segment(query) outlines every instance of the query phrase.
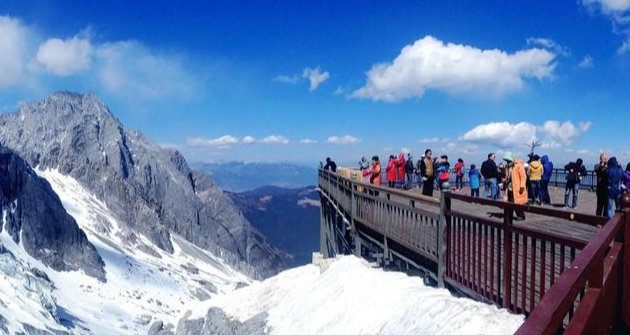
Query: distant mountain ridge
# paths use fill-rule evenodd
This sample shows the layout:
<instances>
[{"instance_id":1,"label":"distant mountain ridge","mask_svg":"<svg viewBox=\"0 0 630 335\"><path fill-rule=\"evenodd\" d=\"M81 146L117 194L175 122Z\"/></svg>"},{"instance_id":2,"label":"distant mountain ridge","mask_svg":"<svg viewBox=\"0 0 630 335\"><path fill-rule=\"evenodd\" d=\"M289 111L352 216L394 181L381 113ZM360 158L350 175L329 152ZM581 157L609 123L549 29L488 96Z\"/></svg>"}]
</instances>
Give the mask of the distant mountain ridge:
<instances>
[{"instance_id":1,"label":"distant mountain ridge","mask_svg":"<svg viewBox=\"0 0 630 335\"><path fill-rule=\"evenodd\" d=\"M313 252L318 251L319 247L319 231L320 203L317 187L313 186L293 189L289 189L272 186L264 186L254 190L238 193L226 192L243 213L250 223L264 234L273 245L290 253L294 258L288 263L292 266L304 265L311 262Z\"/></svg>"},{"instance_id":2,"label":"distant mountain ridge","mask_svg":"<svg viewBox=\"0 0 630 335\"><path fill-rule=\"evenodd\" d=\"M124 230L120 232L126 241L149 253L151 249L138 238L138 233L146 236L154 244L165 251L174 252L169 232L174 232L202 248L219 255L230 264L255 277L266 277L276 273L285 267L285 254L271 246L261 234L249 224L232 202L208 175L191 170L182 155L176 150L162 148L136 130L127 130L96 95L58 92L41 101L21 105L17 111L0 115L0 142L19 153L30 165L42 170L52 169L76 179L107 205L124 225ZM111 229L104 223L98 228L105 232Z\"/></svg>"},{"instance_id":3,"label":"distant mountain ridge","mask_svg":"<svg viewBox=\"0 0 630 335\"><path fill-rule=\"evenodd\" d=\"M210 174L214 179L219 187L226 191L235 192L241 192L255 189L265 186L275 186L285 188L298 188L317 184L317 169L314 167L288 163L250 162L234 162L221 162L207 163L201 162L191 163L192 168Z\"/></svg>"}]
</instances>

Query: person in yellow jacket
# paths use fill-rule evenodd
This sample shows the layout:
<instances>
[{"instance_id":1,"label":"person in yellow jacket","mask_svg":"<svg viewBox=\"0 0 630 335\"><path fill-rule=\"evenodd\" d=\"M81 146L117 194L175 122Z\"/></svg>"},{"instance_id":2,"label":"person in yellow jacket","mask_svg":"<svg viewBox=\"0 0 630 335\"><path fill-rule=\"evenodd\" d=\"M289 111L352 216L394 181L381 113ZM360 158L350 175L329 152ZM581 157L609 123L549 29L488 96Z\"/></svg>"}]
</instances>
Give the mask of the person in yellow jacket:
<instances>
[{"instance_id":1,"label":"person in yellow jacket","mask_svg":"<svg viewBox=\"0 0 630 335\"><path fill-rule=\"evenodd\" d=\"M529 176L530 184L529 186L532 193L532 199L540 205L543 201L543 195L541 191L541 182L542 176L544 172L544 167L540 160L540 156L534 155L529 165Z\"/></svg>"},{"instance_id":2,"label":"person in yellow jacket","mask_svg":"<svg viewBox=\"0 0 630 335\"><path fill-rule=\"evenodd\" d=\"M506 179L507 185L508 201L511 202L522 205L527 203L528 196L526 183L527 177L524 165L522 160L514 157L512 153L507 151L502 159L506 161ZM516 210L515 213L517 217L516 220L525 220L525 213L521 210Z\"/></svg>"}]
</instances>

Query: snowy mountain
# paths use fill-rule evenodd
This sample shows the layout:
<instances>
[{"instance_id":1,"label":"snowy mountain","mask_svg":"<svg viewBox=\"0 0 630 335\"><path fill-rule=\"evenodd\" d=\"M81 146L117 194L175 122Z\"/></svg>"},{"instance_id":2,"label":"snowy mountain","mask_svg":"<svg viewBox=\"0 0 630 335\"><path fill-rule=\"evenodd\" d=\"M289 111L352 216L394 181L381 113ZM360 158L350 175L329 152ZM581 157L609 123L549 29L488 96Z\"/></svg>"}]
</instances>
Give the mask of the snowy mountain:
<instances>
[{"instance_id":1,"label":"snowy mountain","mask_svg":"<svg viewBox=\"0 0 630 335\"><path fill-rule=\"evenodd\" d=\"M173 252L163 250L141 234L136 237L145 248L139 249L128 241L122 232L123 226L115 217L115 213L105 204L73 178L54 170L38 171L48 181L68 212L76 221L104 262L104 280L92 277L83 271L58 271L27 253L23 243L14 241L5 228L0 234L0 324L0 334L123 334L145 334L154 318L173 323L191 302L209 299L253 282L247 276L233 269L217 256L192 244L177 234L169 234ZM3 218L2 227L8 226Z\"/></svg>"},{"instance_id":2,"label":"snowy mountain","mask_svg":"<svg viewBox=\"0 0 630 335\"><path fill-rule=\"evenodd\" d=\"M311 262L312 252L319 250L320 216L320 205L319 194L315 186L291 189L269 186L265 186L254 190L237 193L226 192L250 223L265 235L271 244L291 254L292 258L289 262L289 266L300 266Z\"/></svg>"},{"instance_id":3,"label":"snowy mountain","mask_svg":"<svg viewBox=\"0 0 630 335\"><path fill-rule=\"evenodd\" d=\"M298 188L317 184L317 169L312 167L304 166L295 164L285 163L251 162L225 162L205 163L197 162L190 165L195 169L210 174L216 181L219 187L224 190L234 192L240 192L252 190L266 186L273 186L285 188Z\"/></svg>"},{"instance_id":4,"label":"snowy mountain","mask_svg":"<svg viewBox=\"0 0 630 335\"><path fill-rule=\"evenodd\" d=\"M513 334L524 320L523 315L515 315L491 305L464 298L455 297L447 290L425 286L422 279L397 272L388 272L372 267L364 260L351 256L344 256L322 266L308 265L285 271L272 278L198 304L185 313L175 329L167 330L161 328L159 323L149 331L149 335L167 335L206 334L239 335L265 334L270 335L316 335L320 334L367 335L442 335Z\"/></svg>"},{"instance_id":5,"label":"snowy mountain","mask_svg":"<svg viewBox=\"0 0 630 335\"><path fill-rule=\"evenodd\" d=\"M120 225L119 235L124 243L154 255L160 252L154 248L171 253L175 251L171 235L175 234L203 249L220 256L234 267L255 277L266 277L274 274L285 267L286 254L270 246L261 234L251 226L229 199L208 175L192 171L185 160L178 151L161 147L147 138L138 131L126 129L95 95L61 92L52 95L42 101L22 104L16 112L0 115L0 143L14 150L32 166L45 170L53 169L64 175L71 176L108 207ZM102 232L110 229L107 223L98 223L97 231ZM145 243L144 238L152 243Z\"/></svg>"}]
</instances>

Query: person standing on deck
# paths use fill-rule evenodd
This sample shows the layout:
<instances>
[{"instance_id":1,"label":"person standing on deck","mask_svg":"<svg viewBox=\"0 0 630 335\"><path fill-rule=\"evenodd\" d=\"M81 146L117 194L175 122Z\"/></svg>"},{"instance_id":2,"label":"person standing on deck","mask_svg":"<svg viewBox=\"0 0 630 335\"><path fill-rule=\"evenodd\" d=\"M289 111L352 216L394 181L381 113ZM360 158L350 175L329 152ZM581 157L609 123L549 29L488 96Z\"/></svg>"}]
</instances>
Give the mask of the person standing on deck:
<instances>
[{"instance_id":1,"label":"person standing on deck","mask_svg":"<svg viewBox=\"0 0 630 335\"><path fill-rule=\"evenodd\" d=\"M583 161L580 157L575 162L571 162L565 166L564 170L567 175L566 178L564 205L565 207L569 207L569 197L572 191L573 193L573 200L571 208L574 208L578 206L578 195L581 177L588 175L586 169L583 165Z\"/></svg>"},{"instance_id":2,"label":"person standing on deck","mask_svg":"<svg viewBox=\"0 0 630 335\"><path fill-rule=\"evenodd\" d=\"M324 170L328 170L336 173L337 167L336 163L329 157L327 157L326 160L326 165L324 166Z\"/></svg>"},{"instance_id":3,"label":"person standing on deck","mask_svg":"<svg viewBox=\"0 0 630 335\"><path fill-rule=\"evenodd\" d=\"M386 177L388 184L389 188L394 188L397 177L397 174L396 159L394 155L390 155L387 166L386 167Z\"/></svg>"},{"instance_id":4,"label":"person standing on deck","mask_svg":"<svg viewBox=\"0 0 630 335\"><path fill-rule=\"evenodd\" d=\"M471 193L471 197L475 197L479 198L479 192L481 175L477 169L475 164L470 165L469 178Z\"/></svg>"},{"instance_id":5,"label":"person standing on deck","mask_svg":"<svg viewBox=\"0 0 630 335\"><path fill-rule=\"evenodd\" d=\"M526 184L527 177L523 162L520 158L514 158L512 152L506 152L503 159L506 161L506 176L508 200L510 202L522 205L527 203L528 196ZM525 220L525 213L521 210L515 210L516 220Z\"/></svg>"},{"instance_id":6,"label":"person standing on deck","mask_svg":"<svg viewBox=\"0 0 630 335\"><path fill-rule=\"evenodd\" d=\"M594 166L594 170L597 178L597 182L596 191L597 199L596 216L602 216L607 215L608 211L607 207L608 205L608 176L607 172L608 164L608 158L606 153L600 153L600 162Z\"/></svg>"},{"instance_id":7,"label":"person standing on deck","mask_svg":"<svg viewBox=\"0 0 630 335\"><path fill-rule=\"evenodd\" d=\"M374 185L380 186L382 182L381 171L381 165L378 156L373 156L372 159L372 165L370 169L370 183Z\"/></svg>"},{"instance_id":8,"label":"person standing on deck","mask_svg":"<svg viewBox=\"0 0 630 335\"><path fill-rule=\"evenodd\" d=\"M423 190L422 194L428 196L433 196L433 186L435 178L433 164L432 155L432 151L429 149L427 149L423 158L420 165L420 172L421 180L423 184Z\"/></svg>"},{"instance_id":9,"label":"person standing on deck","mask_svg":"<svg viewBox=\"0 0 630 335\"><path fill-rule=\"evenodd\" d=\"M495 161L495 156L493 152L487 155L488 159L482 163L481 169L481 173L484 178L484 198L496 199L497 179L497 174L498 170Z\"/></svg>"},{"instance_id":10,"label":"person standing on deck","mask_svg":"<svg viewBox=\"0 0 630 335\"><path fill-rule=\"evenodd\" d=\"M457 163L454 166L454 168L456 176L456 180L455 191L460 191L460 193L463 189L463 184L464 166L464 162L462 158L459 158Z\"/></svg>"},{"instance_id":11,"label":"person standing on deck","mask_svg":"<svg viewBox=\"0 0 630 335\"><path fill-rule=\"evenodd\" d=\"M397 184L399 184L401 189L402 188L403 188L405 184L405 177L406 165L405 156L403 152L400 152L399 156L398 157L395 162L397 171L396 180Z\"/></svg>"},{"instance_id":12,"label":"person standing on deck","mask_svg":"<svg viewBox=\"0 0 630 335\"><path fill-rule=\"evenodd\" d=\"M497 178L496 195L495 199L500 200L501 198L501 190L505 190L504 183L506 171L505 170L505 166L503 162L502 161L499 165L497 174Z\"/></svg>"},{"instance_id":13,"label":"person standing on deck","mask_svg":"<svg viewBox=\"0 0 630 335\"><path fill-rule=\"evenodd\" d=\"M530 164L529 173L530 186L533 199L534 203L537 200L539 205L543 203L543 198L541 190L541 180L544 173L544 167L540 160L540 158L538 155L534 155Z\"/></svg>"},{"instance_id":14,"label":"person standing on deck","mask_svg":"<svg viewBox=\"0 0 630 335\"><path fill-rule=\"evenodd\" d=\"M412 154L410 153L407 154L407 159L405 165L405 170L407 182L406 187L407 189L411 189L413 186L414 171L415 169Z\"/></svg>"},{"instance_id":15,"label":"person standing on deck","mask_svg":"<svg viewBox=\"0 0 630 335\"><path fill-rule=\"evenodd\" d=\"M442 155L441 158L440 162L438 165L437 171L439 183L439 189L442 190L446 190L449 188L450 174L450 162L449 164L447 155Z\"/></svg>"},{"instance_id":16,"label":"person standing on deck","mask_svg":"<svg viewBox=\"0 0 630 335\"><path fill-rule=\"evenodd\" d=\"M619 211L621 209L620 204L620 200L622 192L622 186L623 170L617 161L617 157L611 157L608 162L608 167L607 171L608 177L608 195L607 214L608 218L612 218L615 211Z\"/></svg>"},{"instance_id":17,"label":"person standing on deck","mask_svg":"<svg viewBox=\"0 0 630 335\"><path fill-rule=\"evenodd\" d=\"M541 192L542 200L541 198L542 203L548 205L551 203L548 188L549 183L553 173L553 163L549 159L548 155L543 155L541 161L543 168L543 172L541 180Z\"/></svg>"}]
</instances>

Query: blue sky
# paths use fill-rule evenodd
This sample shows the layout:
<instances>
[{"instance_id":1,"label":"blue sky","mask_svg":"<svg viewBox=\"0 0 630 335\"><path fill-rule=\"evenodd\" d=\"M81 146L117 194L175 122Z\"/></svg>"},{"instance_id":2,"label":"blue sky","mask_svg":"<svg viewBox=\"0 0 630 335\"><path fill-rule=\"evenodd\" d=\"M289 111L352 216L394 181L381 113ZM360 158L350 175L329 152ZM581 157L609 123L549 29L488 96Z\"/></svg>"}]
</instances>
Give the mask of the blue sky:
<instances>
[{"instance_id":1,"label":"blue sky","mask_svg":"<svg viewBox=\"0 0 630 335\"><path fill-rule=\"evenodd\" d=\"M545 144L542 151L561 161L582 157L592 163L601 149L630 160L627 119L630 103L630 0L526 1L416 1L410 2L360 1L319 1L139 2L4 1L0 7L0 112L14 111L21 101L38 100L57 90L97 93L128 128L138 128L160 144L178 147L190 161L242 160L253 161L285 161L313 164L327 155L347 164L364 155L388 155L404 148L417 155L426 148L478 162L490 151L526 153L525 143L535 138Z\"/></svg>"}]
</instances>

